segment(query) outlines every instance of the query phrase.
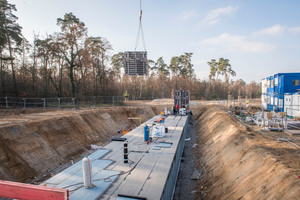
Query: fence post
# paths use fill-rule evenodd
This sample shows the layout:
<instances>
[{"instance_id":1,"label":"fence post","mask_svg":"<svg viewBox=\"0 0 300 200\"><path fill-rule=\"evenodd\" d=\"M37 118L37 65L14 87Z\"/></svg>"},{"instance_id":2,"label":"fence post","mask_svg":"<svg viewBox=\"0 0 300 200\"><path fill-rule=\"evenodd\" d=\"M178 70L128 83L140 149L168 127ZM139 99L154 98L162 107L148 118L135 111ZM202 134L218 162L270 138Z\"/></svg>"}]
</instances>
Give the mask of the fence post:
<instances>
[{"instance_id":1,"label":"fence post","mask_svg":"<svg viewBox=\"0 0 300 200\"><path fill-rule=\"evenodd\" d=\"M235 115L235 108L236 110L235 105L235 99L234 101L234 111L233 115Z\"/></svg>"},{"instance_id":2,"label":"fence post","mask_svg":"<svg viewBox=\"0 0 300 200\"><path fill-rule=\"evenodd\" d=\"M22 99L24 100L24 108L22 109L26 109L26 98Z\"/></svg>"},{"instance_id":3,"label":"fence post","mask_svg":"<svg viewBox=\"0 0 300 200\"><path fill-rule=\"evenodd\" d=\"M114 108L114 96L112 96L112 102Z\"/></svg>"},{"instance_id":4,"label":"fence post","mask_svg":"<svg viewBox=\"0 0 300 200\"><path fill-rule=\"evenodd\" d=\"M46 98L41 99L43 100L43 106L45 110L46 107Z\"/></svg>"},{"instance_id":5,"label":"fence post","mask_svg":"<svg viewBox=\"0 0 300 200\"><path fill-rule=\"evenodd\" d=\"M284 124L284 117L282 113L282 137L285 138Z\"/></svg>"},{"instance_id":6,"label":"fence post","mask_svg":"<svg viewBox=\"0 0 300 200\"><path fill-rule=\"evenodd\" d=\"M263 129L265 126L265 120L264 115L265 117L264 112L264 108L262 106L262 110L263 124Z\"/></svg>"},{"instance_id":7,"label":"fence post","mask_svg":"<svg viewBox=\"0 0 300 200\"><path fill-rule=\"evenodd\" d=\"M94 95L93 98L94 107L96 107L96 97Z\"/></svg>"},{"instance_id":8,"label":"fence post","mask_svg":"<svg viewBox=\"0 0 300 200\"><path fill-rule=\"evenodd\" d=\"M76 105L75 98L72 98L73 102L73 108L76 109Z\"/></svg>"},{"instance_id":9,"label":"fence post","mask_svg":"<svg viewBox=\"0 0 300 200\"><path fill-rule=\"evenodd\" d=\"M5 97L6 101L6 108L8 108L8 97Z\"/></svg>"},{"instance_id":10,"label":"fence post","mask_svg":"<svg viewBox=\"0 0 300 200\"><path fill-rule=\"evenodd\" d=\"M61 109L61 100L62 99L58 98L59 109Z\"/></svg>"},{"instance_id":11,"label":"fence post","mask_svg":"<svg viewBox=\"0 0 300 200\"><path fill-rule=\"evenodd\" d=\"M288 126L287 117L287 113L285 116L285 129L288 130Z\"/></svg>"}]
</instances>

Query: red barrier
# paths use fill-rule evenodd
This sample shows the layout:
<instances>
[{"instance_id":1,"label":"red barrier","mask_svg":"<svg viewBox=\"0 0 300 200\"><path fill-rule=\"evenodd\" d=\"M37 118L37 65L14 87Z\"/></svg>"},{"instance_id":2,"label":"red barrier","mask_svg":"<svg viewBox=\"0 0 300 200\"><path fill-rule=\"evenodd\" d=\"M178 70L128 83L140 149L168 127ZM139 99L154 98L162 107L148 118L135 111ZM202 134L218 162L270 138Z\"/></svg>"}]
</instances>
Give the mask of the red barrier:
<instances>
[{"instance_id":1,"label":"red barrier","mask_svg":"<svg viewBox=\"0 0 300 200\"><path fill-rule=\"evenodd\" d=\"M5 181L0 180L0 197L4 197L8 198L24 200L69 200L69 191L65 189L53 188L45 186L27 184L15 182Z\"/></svg>"}]
</instances>

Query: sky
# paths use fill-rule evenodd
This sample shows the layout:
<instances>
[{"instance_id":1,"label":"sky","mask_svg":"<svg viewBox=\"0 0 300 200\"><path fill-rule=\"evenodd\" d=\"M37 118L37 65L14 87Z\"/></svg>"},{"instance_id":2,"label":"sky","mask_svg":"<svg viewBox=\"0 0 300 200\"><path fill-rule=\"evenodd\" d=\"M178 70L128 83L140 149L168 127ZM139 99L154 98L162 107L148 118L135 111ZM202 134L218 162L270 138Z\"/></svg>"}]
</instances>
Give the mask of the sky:
<instances>
[{"instance_id":1,"label":"sky","mask_svg":"<svg viewBox=\"0 0 300 200\"><path fill-rule=\"evenodd\" d=\"M143 17L142 22L148 59L156 60L162 56L168 65L172 56L178 56L187 52L193 52L192 61L197 78L201 80L208 80L209 68L207 62L213 59L224 58L229 59L232 68L236 73L235 79L242 79L248 83L252 81L260 82L262 78L278 73L289 72L300 72L300 0L142 0ZM16 5L17 10L16 14L19 18L18 22L23 28L23 34L28 41L33 41L33 32L38 33L42 38L60 30L56 23L57 18L63 18L64 14L71 12L87 25L89 36L95 36L105 37L112 45L113 49L112 54L122 51L134 51L139 23L140 0L8 0L9 3ZM142 43L140 42L137 50L144 50Z\"/></svg>"}]
</instances>

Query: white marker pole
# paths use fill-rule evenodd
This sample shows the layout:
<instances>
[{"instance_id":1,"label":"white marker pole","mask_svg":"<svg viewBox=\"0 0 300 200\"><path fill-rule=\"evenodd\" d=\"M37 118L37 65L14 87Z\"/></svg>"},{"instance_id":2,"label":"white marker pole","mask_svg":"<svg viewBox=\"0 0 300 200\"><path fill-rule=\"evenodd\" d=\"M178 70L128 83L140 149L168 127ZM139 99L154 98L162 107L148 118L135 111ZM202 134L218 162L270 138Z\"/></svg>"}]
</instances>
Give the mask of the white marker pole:
<instances>
[{"instance_id":1,"label":"white marker pole","mask_svg":"<svg viewBox=\"0 0 300 200\"><path fill-rule=\"evenodd\" d=\"M84 187L87 189L89 189L93 187L92 178L92 166L89 158L87 157L85 157L82 161L83 173L83 177Z\"/></svg>"}]
</instances>

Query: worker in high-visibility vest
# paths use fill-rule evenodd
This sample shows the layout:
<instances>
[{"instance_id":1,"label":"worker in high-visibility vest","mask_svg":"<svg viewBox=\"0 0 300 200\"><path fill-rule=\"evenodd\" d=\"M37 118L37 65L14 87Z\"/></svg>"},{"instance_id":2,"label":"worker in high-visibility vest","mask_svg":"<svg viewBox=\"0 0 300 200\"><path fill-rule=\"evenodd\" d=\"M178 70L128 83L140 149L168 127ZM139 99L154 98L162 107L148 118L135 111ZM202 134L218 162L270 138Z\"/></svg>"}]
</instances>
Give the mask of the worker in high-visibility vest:
<instances>
[{"instance_id":1,"label":"worker in high-visibility vest","mask_svg":"<svg viewBox=\"0 0 300 200\"><path fill-rule=\"evenodd\" d=\"M249 101L246 101L246 110L249 115Z\"/></svg>"}]
</instances>

